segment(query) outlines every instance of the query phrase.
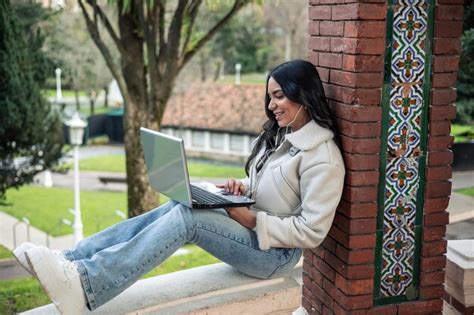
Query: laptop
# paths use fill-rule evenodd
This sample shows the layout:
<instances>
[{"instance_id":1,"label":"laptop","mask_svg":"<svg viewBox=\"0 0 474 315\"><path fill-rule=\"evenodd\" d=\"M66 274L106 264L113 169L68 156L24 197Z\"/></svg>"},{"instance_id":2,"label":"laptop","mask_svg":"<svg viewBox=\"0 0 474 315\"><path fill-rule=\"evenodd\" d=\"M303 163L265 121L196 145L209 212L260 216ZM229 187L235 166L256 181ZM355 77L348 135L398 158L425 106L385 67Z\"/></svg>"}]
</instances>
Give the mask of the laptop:
<instances>
[{"instance_id":1,"label":"laptop","mask_svg":"<svg viewBox=\"0 0 474 315\"><path fill-rule=\"evenodd\" d=\"M209 191L209 187L190 183L183 140L179 138L141 127L141 138L149 181L153 189L180 203L192 208L198 209L221 208L244 206L248 206L255 203L255 201L244 196L238 196L228 193L213 186L213 191Z\"/></svg>"}]
</instances>

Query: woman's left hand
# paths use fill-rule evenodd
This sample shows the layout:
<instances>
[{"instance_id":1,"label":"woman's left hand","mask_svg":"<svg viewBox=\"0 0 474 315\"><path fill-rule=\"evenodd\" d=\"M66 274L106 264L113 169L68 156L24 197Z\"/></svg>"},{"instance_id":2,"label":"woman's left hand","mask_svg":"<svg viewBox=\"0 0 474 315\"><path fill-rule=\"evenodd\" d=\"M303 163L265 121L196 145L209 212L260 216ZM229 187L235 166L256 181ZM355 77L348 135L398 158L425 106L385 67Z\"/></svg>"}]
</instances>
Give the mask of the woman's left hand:
<instances>
[{"instance_id":1,"label":"woman's left hand","mask_svg":"<svg viewBox=\"0 0 474 315\"><path fill-rule=\"evenodd\" d=\"M225 209L230 217L241 224L242 225L250 229L251 229L255 228L256 224L256 215L252 212L251 212L249 208L245 207L234 207L232 208L227 208Z\"/></svg>"}]
</instances>

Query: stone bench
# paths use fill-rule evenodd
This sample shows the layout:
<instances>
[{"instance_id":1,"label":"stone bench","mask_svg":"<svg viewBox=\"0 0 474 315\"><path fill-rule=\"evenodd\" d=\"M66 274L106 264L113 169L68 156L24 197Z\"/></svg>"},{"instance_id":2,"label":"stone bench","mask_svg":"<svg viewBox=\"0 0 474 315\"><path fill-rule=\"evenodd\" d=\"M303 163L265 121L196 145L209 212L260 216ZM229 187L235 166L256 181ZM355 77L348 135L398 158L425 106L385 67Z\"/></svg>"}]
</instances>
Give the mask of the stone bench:
<instances>
[{"instance_id":1,"label":"stone bench","mask_svg":"<svg viewBox=\"0 0 474 315\"><path fill-rule=\"evenodd\" d=\"M152 314L173 314L182 313L205 314L261 314L265 313L288 314L297 309L301 302L301 284L302 260L294 269L292 273L284 277L266 280L261 280L247 276L222 263L199 267L150 278L139 281L93 313L102 314L123 314L127 313ZM59 314L52 303L26 312L21 314Z\"/></svg>"},{"instance_id":2,"label":"stone bench","mask_svg":"<svg viewBox=\"0 0 474 315\"><path fill-rule=\"evenodd\" d=\"M113 183L125 183L127 182L126 177L107 176L99 176L98 178L100 182L104 183L102 184Z\"/></svg>"}]
</instances>

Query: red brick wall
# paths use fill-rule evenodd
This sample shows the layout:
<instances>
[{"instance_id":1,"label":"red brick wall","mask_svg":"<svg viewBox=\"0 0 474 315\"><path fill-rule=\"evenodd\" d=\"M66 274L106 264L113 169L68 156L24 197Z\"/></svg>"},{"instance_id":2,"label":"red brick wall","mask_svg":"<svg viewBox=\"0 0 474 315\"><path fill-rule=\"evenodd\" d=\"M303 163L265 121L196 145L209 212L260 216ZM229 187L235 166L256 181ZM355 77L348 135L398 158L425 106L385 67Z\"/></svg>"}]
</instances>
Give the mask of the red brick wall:
<instances>
[{"instance_id":1,"label":"red brick wall","mask_svg":"<svg viewBox=\"0 0 474 315\"><path fill-rule=\"evenodd\" d=\"M303 293L302 304L310 314L407 314L422 313L433 314L441 311L443 288L446 245L445 234L448 221L447 208L451 187L452 138L450 134L450 120L455 117L455 85L459 59L462 16L462 0L439 0L435 12L435 27L433 51L431 102L429 117L428 158L426 176L424 218L420 272L420 300L412 302L377 307L373 305L374 276L375 270L374 264L376 237L377 198L379 175L379 159L382 111L380 105L382 91L387 8L385 0L373 0L361 2L354 0L309 0L309 59L317 68L325 86L325 90L341 133L343 151L347 172L343 196L337 211L334 223L327 238L319 248L305 251L303 273Z\"/></svg>"},{"instance_id":2,"label":"red brick wall","mask_svg":"<svg viewBox=\"0 0 474 315\"><path fill-rule=\"evenodd\" d=\"M453 160L453 155L450 149L454 138L450 135L450 121L456 116L456 108L454 104L456 97L456 82L460 50L460 37L462 33L463 0L438 0L435 10L434 42L433 46L431 103L429 117L428 160L427 164L422 252L420 271L420 300L432 300L436 298L437 305L443 305L439 298L443 296L444 270L446 262L445 256L447 243L445 239L446 227L449 221L449 217L446 211L451 190L451 164Z\"/></svg>"}]
</instances>

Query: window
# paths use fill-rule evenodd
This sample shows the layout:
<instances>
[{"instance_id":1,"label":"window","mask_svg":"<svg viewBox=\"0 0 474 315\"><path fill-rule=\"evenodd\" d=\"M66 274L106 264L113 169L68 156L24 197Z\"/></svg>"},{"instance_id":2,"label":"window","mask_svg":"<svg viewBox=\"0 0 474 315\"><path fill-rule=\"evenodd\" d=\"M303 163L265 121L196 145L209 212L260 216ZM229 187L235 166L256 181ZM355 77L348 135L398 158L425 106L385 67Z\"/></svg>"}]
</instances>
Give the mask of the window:
<instances>
[{"instance_id":1,"label":"window","mask_svg":"<svg viewBox=\"0 0 474 315\"><path fill-rule=\"evenodd\" d=\"M175 129L174 132L174 136L179 138L184 139L185 131L181 129Z\"/></svg>"},{"instance_id":2,"label":"window","mask_svg":"<svg viewBox=\"0 0 474 315\"><path fill-rule=\"evenodd\" d=\"M224 134L220 133L211 133L211 148L216 149L223 149L224 147Z\"/></svg>"},{"instance_id":3,"label":"window","mask_svg":"<svg viewBox=\"0 0 474 315\"><path fill-rule=\"evenodd\" d=\"M173 135L173 130L170 128L163 128L162 127L161 132L166 134L169 135Z\"/></svg>"},{"instance_id":4,"label":"window","mask_svg":"<svg viewBox=\"0 0 474 315\"><path fill-rule=\"evenodd\" d=\"M238 135L230 135L230 149L233 151L243 151L244 149L244 136Z\"/></svg>"},{"instance_id":5,"label":"window","mask_svg":"<svg viewBox=\"0 0 474 315\"><path fill-rule=\"evenodd\" d=\"M204 147L205 145L205 136L204 132L200 131L192 131L192 146L195 147Z\"/></svg>"}]
</instances>

